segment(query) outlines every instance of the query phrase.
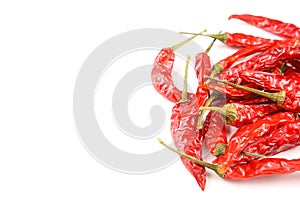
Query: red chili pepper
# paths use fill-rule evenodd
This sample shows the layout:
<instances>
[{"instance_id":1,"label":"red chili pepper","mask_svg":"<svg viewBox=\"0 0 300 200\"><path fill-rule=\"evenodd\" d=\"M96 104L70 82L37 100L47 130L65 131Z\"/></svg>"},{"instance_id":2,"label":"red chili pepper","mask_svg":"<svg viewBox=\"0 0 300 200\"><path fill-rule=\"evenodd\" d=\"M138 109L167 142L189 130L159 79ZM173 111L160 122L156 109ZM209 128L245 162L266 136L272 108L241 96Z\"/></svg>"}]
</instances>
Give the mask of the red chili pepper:
<instances>
[{"instance_id":1,"label":"red chili pepper","mask_svg":"<svg viewBox=\"0 0 300 200\"><path fill-rule=\"evenodd\" d=\"M247 23L272 33L283 37L292 38L299 38L300 36L300 28L295 25L291 23L286 23L278 20L265 17L261 16L257 16L248 14L236 14L230 16L229 19L238 19L243 21Z\"/></svg>"},{"instance_id":2,"label":"red chili pepper","mask_svg":"<svg viewBox=\"0 0 300 200\"><path fill-rule=\"evenodd\" d=\"M285 151L296 146L300 145L300 121L299 119L297 120L289 123L275 130L269 134L249 144L243 151L248 152L256 154L261 154L267 156L272 156L284 151ZM250 161L250 160L254 159L254 157L242 155L240 155L235 162L237 163L246 162Z\"/></svg>"},{"instance_id":3,"label":"red chili pepper","mask_svg":"<svg viewBox=\"0 0 300 200\"><path fill-rule=\"evenodd\" d=\"M278 158L263 158L265 159L258 160L254 160L250 162L249 163L236 165L228 169L224 175L224 178L228 180L244 180L259 177L267 176L277 174L286 174L294 172L300 170L300 159L296 159L290 160Z\"/></svg>"},{"instance_id":4,"label":"red chili pepper","mask_svg":"<svg viewBox=\"0 0 300 200\"><path fill-rule=\"evenodd\" d=\"M229 169L240 154L245 148L249 143L250 141L254 140L263 136L267 133L273 131L279 127L283 126L288 122L294 121L296 117L295 113L289 112L281 112L271 115L267 116L261 120L251 124L242 127L237 130L231 137L226 148L225 152L223 156L218 157L218 161L222 166L219 172L224 172Z\"/></svg>"},{"instance_id":5,"label":"red chili pepper","mask_svg":"<svg viewBox=\"0 0 300 200\"><path fill-rule=\"evenodd\" d=\"M256 71L244 71L240 73L240 77L245 81L256 84L259 87L267 91L271 91L273 92L280 91L284 91L285 93L285 97L283 102L282 103L281 107L287 110L295 112L300 112L300 73L292 72L290 74L286 75L280 75L271 73Z\"/></svg>"},{"instance_id":6,"label":"red chili pepper","mask_svg":"<svg viewBox=\"0 0 300 200\"><path fill-rule=\"evenodd\" d=\"M227 143L227 134L225 125L222 117L219 113L214 111L210 111L207 115L204 122L203 127L204 143L205 141L206 146L210 152L214 155L218 154L218 152L215 152L217 146L220 145L226 145Z\"/></svg>"},{"instance_id":7,"label":"red chili pepper","mask_svg":"<svg viewBox=\"0 0 300 200\"><path fill-rule=\"evenodd\" d=\"M175 50L196 37L198 35L196 35L192 37L173 46L174 47L166 48L162 49L158 54L154 62L151 74L152 82L153 85L157 92L170 101L175 103L179 101L180 100L182 95L182 91L178 89L172 79L172 72L175 56L174 50Z\"/></svg>"},{"instance_id":8,"label":"red chili pepper","mask_svg":"<svg viewBox=\"0 0 300 200\"><path fill-rule=\"evenodd\" d=\"M228 68L221 73L220 75L220 79L229 81L234 82L239 78L239 74L238 73L242 71L255 70L261 71L268 70L273 69L271 68L281 67L283 63L300 57L300 48L297 44L296 46L291 42L288 42L284 43L280 43L273 46L267 50L247 60L232 67Z\"/></svg>"},{"instance_id":9,"label":"red chili pepper","mask_svg":"<svg viewBox=\"0 0 300 200\"><path fill-rule=\"evenodd\" d=\"M275 104L258 104L246 105L238 103L231 103L227 104L222 107L203 107L199 109L208 110L212 110L217 112L221 114L225 119L226 123L233 126L238 128L244 126L244 125L256 122L264 117L273 113L280 110L281 108Z\"/></svg>"},{"instance_id":10,"label":"red chili pepper","mask_svg":"<svg viewBox=\"0 0 300 200\"><path fill-rule=\"evenodd\" d=\"M222 171L222 165L208 163L198 159L192 156L179 151L165 144L162 140L158 139L159 142L170 150L176 153L182 157L192 161L199 165L210 169L214 171L218 175L222 178L229 180L244 180L259 177L267 176L277 174L286 174L294 172L300 170L300 159L296 159L290 160L279 158L266 158L259 160L254 160L244 164L240 164L229 167L226 172Z\"/></svg>"}]
</instances>

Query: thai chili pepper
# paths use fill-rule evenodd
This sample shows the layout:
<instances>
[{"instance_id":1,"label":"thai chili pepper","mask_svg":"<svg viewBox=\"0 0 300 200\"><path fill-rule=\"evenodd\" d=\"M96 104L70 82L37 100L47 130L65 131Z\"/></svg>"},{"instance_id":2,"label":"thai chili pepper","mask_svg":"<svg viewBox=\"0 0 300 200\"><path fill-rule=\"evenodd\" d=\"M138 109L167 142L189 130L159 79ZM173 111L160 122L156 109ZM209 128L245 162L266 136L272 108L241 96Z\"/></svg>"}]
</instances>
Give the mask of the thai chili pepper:
<instances>
[{"instance_id":1,"label":"thai chili pepper","mask_svg":"<svg viewBox=\"0 0 300 200\"><path fill-rule=\"evenodd\" d=\"M228 170L240 154L250 142L265 135L267 133L269 133L280 127L284 125L288 122L294 121L296 117L296 114L292 112L280 112L275 114L267 116L261 120L251 124L244 126L240 128L233 134L228 142L224 155L218 157L218 163L222 165L219 172L224 172Z\"/></svg>"},{"instance_id":2,"label":"thai chili pepper","mask_svg":"<svg viewBox=\"0 0 300 200\"><path fill-rule=\"evenodd\" d=\"M277 35L288 38L299 38L300 36L300 28L295 25L291 23L286 23L278 20L265 17L261 16L257 16L248 14L237 14L229 16L229 19L238 19L257 27L270 32Z\"/></svg>"},{"instance_id":3,"label":"thai chili pepper","mask_svg":"<svg viewBox=\"0 0 300 200\"><path fill-rule=\"evenodd\" d=\"M231 103L227 104L222 107L203 107L199 109L206 110L210 110L215 111L221 114L224 118L227 124L231 125L238 128L244 126L244 125L256 122L264 117L273 113L280 110L282 108L281 107L273 103L274 104L258 104L246 105L238 103Z\"/></svg>"},{"instance_id":4,"label":"thai chili pepper","mask_svg":"<svg viewBox=\"0 0 300 200\"><path fill-rule=\"evenodd\" d=\"M275 130L269 134L249 144L244 150L244 151L257 154L261 154L267 156L272 156L284 151L285 151L296 146L300 145L300 121L299 119L297 120L289 123ZM254 159L254 157L242 155L237 158L236 163L245 162L247 162L253 159Z\"/></svg>"},{"instance_id":5,"label":"thai chili pepper","mask_svg":"<svg viewBox=\"0 0 300 200\"><path fill-rule=\"evenodd\" d=\"M213 171L222 178L229 180L244 180L259 177L267 176L275 174L285 174L292 173L296 171L300 170L300 159L292 159L292 160L277 158L266 158L259 160L253 160L248 163L231 166L228 170L224 172L220 170L222 166L218 164L212 164L198 159L192 156L179 151L169 146L160 139L158 137L158 141L167 148L172 151L176 153L180 156L190 160L201 166L205 167Z\"/></svg>"},{"instance_id":6,"label":"thai chili pepper","mask_svg":"<svg viewBox=\"0 0 300 200\"><path fill-rule=\"evenodd\" d=\"M229 81L234 82L239 78L239 74L238 73L242 71L254 70L263 71L269 70L275 67L281 66L284 62L289 62L287 61L292 60L295 58L299 58L300 56L300 49L299 45L294 45L293 46L291 42L288 42L284 43L280 43L273 46L267 50L243 62L229 68L228 68L220 73L220 79Z\"/></svg>"},{"instance_id":7,"label":"thai chili pepper","mask_svg":"<svg viewBox=\"0 0 300 200\"><path fill-rule=\"evenodd\" d=\"M259 87L267 91L271 91L274 92L279 91L283 91L285 92L284 99L280 106L286 110L296 112L300 112L300 73L294 72L289 73L291 74L285 75L280 75L271 73L256 71L245 71L240 73L240 77L245 81L256 84Z\"/></svg>"},{"instance_id":8,"label":"thai chili pepper","mask_svg":"<svg viewBox=\"0 0 300 200\"><path fill-rule=\"evenodd\" d=\"M226 145L227 143L227 134L225 125L223 120L221 114L215 111L210 111L207 115L204 122L203 127L204 143L205 141L206 146L211 153L211 154L215 155L216 154L215 150L216 150L217 145Z\"/></svg>"},{"instance_id":9,"label":"thai chili pepper","mask_svg":"<svg viewBox=\"0 0 300 200\"><path fill-rule=\"evenodd\" d=\"M178 49L180 47L191 40L195 38L195 36L192 37L188 39L177 44L172 47L168 48L163 48L158 54L154 62L151 74L152 82L153 85L157 92L170 101L175 103L179 101L182 95L182 91L177 88L174 83L172 79L172 72L175 56L174 50Z\"/></svg>"}]
</instances>

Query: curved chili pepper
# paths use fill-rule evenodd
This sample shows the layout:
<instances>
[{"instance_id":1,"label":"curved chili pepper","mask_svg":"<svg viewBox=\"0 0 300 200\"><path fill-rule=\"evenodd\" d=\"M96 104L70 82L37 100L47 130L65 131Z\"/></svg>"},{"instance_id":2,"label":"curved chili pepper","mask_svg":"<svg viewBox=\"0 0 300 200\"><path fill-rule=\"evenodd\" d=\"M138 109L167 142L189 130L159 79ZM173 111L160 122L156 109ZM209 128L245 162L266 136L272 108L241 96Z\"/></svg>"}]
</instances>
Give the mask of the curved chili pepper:
<instances>
[{"instance_id":1,"label":"curved chili pepper","mask_svg":"<svg viewBox=\"0 0 300 200\"><path fill-rule=\"evenodd\" d=\"M289 111L300 112L300 73L294 72L289 73L291 74L285 75L280 75L271 73L256 71L244 71L240 73L240 77L245 81L256 84L259 87L267 91L275 92L278 91L284 91L285 93L285 98L281 106L283 108Z\"/></svg>"},{"instance_id":2,"label":"curved chili pepper","mask_svg":"<svg viewBox=\"0 0 300 200\"><path fill-rule=\"evenodd\" d=\"M157 92L170 101L175 103L179 101L180 100L182 95L182 91L178 89L172 79L172 71L174 63L175 58L175 54L174 51L183 45L196 37L197 35L194 36L189 38L169 48L164 48L160 51L155 59L151 73L152 83Z\"/></svg>"},{"instance_id":3,"label":"curved chili pepper","mask_svg":"<svg viewBox=\"0 0 300 200\"><path fill-rule=\"evenodd\" d=\"M256 154L261 154L267 156L272 156L289 149L300 145L300 121L299 119L297 120L289 123L275 130L269 134L249 144L244 150L244 151ZM253 159L254 159L254 157L242 155L237 158L236 163L247 162Z\"/></svg>"},{"instance_id":4,"label":"curved chili pepper","mask_svg":"<svg viewBox=\"0 0 300 200\"><path fill-rule=\"evenodd\" d=\"M251 124L242 127L237 130L231 137L226 148L225 152L223 156L218 157L218 161L222 166L219 172L224 172L229 169L234 162L240 154L249 143L251 141L260 137L261 137L267 133L271 132L280 127L284 125L288 122L294 121L296 117L295 113L291 112L280 112L275 114L267 116L261 120Z\"/></svg>"},{"instance_id":5,"label":"curved chili pepper","mask_svg":"<svg viewBox=\"0 0 300 200\"><path fill-rule=\"evenodd\" d=\"M281 107L275 104L258 104L246 105L238 103L231 103L227 104L222 107L203 107L199 109L208 110L212 110L217 112L221 114L225 119L226 123L233 126L238 128L244 126L244 125L256 122L264 117L273 113L280 110L282 108Z\"/></svg>"},{"instance_id":6,"label":"curved chili pepper","mask_svg":"<svg viewBox=\"0 0 300 200\"><path fill-rule=\"evenodd\" d=\"M257 177L261 177L266 176L277 174L288 174L300 170L300 159L295 159L291 160L279 158L263 158L265 159L258 160L254 160L250 162L249 163L236 165L228 169L228 171L224 174L224 178L228 180L245 180Z\"/></svg>"},{"instance_id":7,"label":"curved chili pepper","mask_svg":"<svg viewBox=\"0 0 300 200\"><path fill-rule=\"evenodd\" d=\"M229 19L238 19L257 27L270 32L277 35L284 37L291 38L299 38L300 36L300 28L295 25L291 23L287 23L274 19L269 18L262 16L258 16L247 14L236 14L230 16Z\"/></svg>"},{"instance_id":8,"label":"curved chili pepper","mask_svg":"<svg viewBox=\"0 0 300 200\"><path fill-rule=\"evenodd\" d=\"M170 150L176 153L182 157L194 162L199 165L207 168L214 171L218 175L222 178L229 180L244 180L252 178L257 177L267 176L277 174L286 174L294 172L300 170L300 159L293 159L291 160L279 158L266 158L259 160L254 160L244 164L240 164L230 167L225 173L221 169L222 165L208 163L198 159L192 156L179 151L165 144L161 139L157 139L160 143Z\"/></svg>"}]
</instances>

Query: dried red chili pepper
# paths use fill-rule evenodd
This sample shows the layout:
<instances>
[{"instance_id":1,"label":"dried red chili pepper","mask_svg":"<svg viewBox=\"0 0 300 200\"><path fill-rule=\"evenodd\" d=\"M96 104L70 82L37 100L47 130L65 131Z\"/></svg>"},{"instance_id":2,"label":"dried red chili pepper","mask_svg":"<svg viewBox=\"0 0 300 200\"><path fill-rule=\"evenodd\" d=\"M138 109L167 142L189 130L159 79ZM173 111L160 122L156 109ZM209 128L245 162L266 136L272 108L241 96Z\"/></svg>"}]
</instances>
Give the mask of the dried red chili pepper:
<instances>
[{"instance_id":1,"label":"dried red chili pepper","mask_svg":"<svg viewBox=\"0 0 300 200\"><path fill-rule=\"evenodd\" d=\"M229 68L228 68L220 73L220 79L229 81L234 82L239 78L239 72L243 71L252 70L256 70L260 71L269 70L276 67L280 67L283 63L300 57L300 49L299 45L293 45L293 42L289 41L290 42L276 44L267 50L243 62ZM241 82L236 82L239 83Z\"/></svg>"},{"instance_id":2,"label":"dried red chili pepper","mask_svg":"<svg viewBox=\"0 0 300 200\"><path fill-rule=\"evenodd\" d=\"M244 71L240 73L240 77L245 81L252 83L253 83L259 87L267 91L275 92L278 91L283 91L285 92L285 96L284 100L281 105L281 107L287 110L295 112L300 112L300 73L294 72L289 73L291 74L285 75L280 75L266 72L254 71Z\"/></svg>"},{"instance_id":3,"label":"dried red chili pepper","mask_svg":"<svg viewBox=\"0 0 300 200\"><path fill-rule=\"evenodd\" d=\"M170 150L187 159L192 161L199 165L207 168L214 171L218 175L222 178L229 180L244 180L252 178L257 177L267 176L275 174L286 174L294 172L300 170L300 159L294 159L290 160L278 158L266 158L259 160L253 160L248 163L231 166L226 172L221 171L222 165L217 164L213 164L205 162L194 157L179 151L165 144L161 139L157 139L160 143Z\"/></svg>"},{"instance_id":4,"label":"dried red chili pepper","mask_svg":"<svg viewBox=\"0 0 300 200\"><path fill-rule=\"evenodd\" d=\"M300 36L300 28L295 25L291 23L287 23L274 19L269 18L262 16L258 16L247 14L236 14L230 16L229 19L238 19L243 21L247 23L272 33L283 37L292 38L299 38Z\"/></svg>"},{"instance_id":5,"label":"dried red chili pepper","mask_svg":"<svg viewBox=\"0 0 300 200\"><path fill-rule=\"evenodd\" d=\"M193 37L187 39L169 48L163 48L158 54L154 62L151 74L152 82L153 85L157 92L170 101L175 103L179 101L180 100L182 95L182 91L176 87L172 79L172 72L175 56L174 50L175 50L196 37L197 36L193 36Z\"/></svg>"},{"instance_id":6,"label":"dried red chili pepper","mask_svg":"<svg viewBox=\"0 0 300 200\"><path fill-rule=\"evenodd\" d=\"M231 103L227 104L222 107L203 107L199 109L208 110L212 110L217 112L221 114L224 118L227 124L231 125L238 128L244 126L244 125L256 122L264 117L273 113L280 110L281 108L275 104L258 104L246 105L238 103Z\"/></svg>"},{"instance_id":7,"label":"dried red chili pepper","mask_svg":"<svg viewBox=\"0 0 300 200\"><path fill-rule=\"evenodd\" d=\"M267 156L272 156L289 149L300 145L300 121L299 119L297 120L289 123L275 130L269 134L249 144L244 150L244 151L256 154L261 154ZM241 155L236 159L235 163L247 162L255 158L250 156Z\"/></svg>"},{"instance_id":8,"label":"dried red chili pepper","mask_svg":"<svg viewBox=\"0 0 300 200\"><path fill-rule=\"evenodd\" d=\"M226 145L227 143L227 134L225 125L222 117L219 113L214 111L210 111L207 115L204 122L203 127L204 143L205 141L206 146L210 152L214 155L219 154L215 152L217 146L220 145Z\"/></svg>"},{"instance_id":9,"label":"dried red chili pepper","mask_svg":"<svg viewBox=\"0 0 300 200\"><path fill-rule=\"evenodd\" d=\"M218 157L218 163L222 165L219 172L224 172L229 169L240 154L245 148L249 143L250 141L254 140L263 136L267 133L273 131L279 127L285 125L285 123L294 121L296 117L295 113L291 112L280 112L275 114L267 116L261 120L251 124L242 127L237 130L231 137L226 148L224 155Z\"/></svg>"}]
</instances>

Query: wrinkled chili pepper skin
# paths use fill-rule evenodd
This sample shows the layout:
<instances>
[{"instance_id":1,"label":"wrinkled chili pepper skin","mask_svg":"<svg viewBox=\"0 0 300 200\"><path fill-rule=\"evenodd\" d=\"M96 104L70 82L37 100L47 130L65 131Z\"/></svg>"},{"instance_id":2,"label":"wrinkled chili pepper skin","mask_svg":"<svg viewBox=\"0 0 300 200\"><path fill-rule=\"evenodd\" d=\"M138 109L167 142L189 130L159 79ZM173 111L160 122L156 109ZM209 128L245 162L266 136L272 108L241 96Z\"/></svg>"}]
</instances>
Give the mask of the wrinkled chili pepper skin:
<instances>
[{"instance_id":1,"label":"wrinkled chili pepper skin","mask_svg":"<svg viewBox=\"0 0 300 200\"><path fill-rule=\"evenodd\" d=\"M151 74L152 82L153 85L157 92L170 101L175 103L179 101L180 100L182 95L182 91L178 89L172 79L172 72L175 56L174 51L170 48L163 48L158 54L154 62Z\"/></svg>"},{"instance_id":2,"label":"wrinkled chili pepper skin","mask_svg":"<svg viewBox=\"0 0 300 200\"><path fill-rule=\"evenodd\" d=\"M263 71L270 70L275 67L280 67L284 62L288 62L289 60L293 60L300 57L300 49L299 45L295 46L288 43L281 43L273 46L267 50L262 52L259 54L247 60L229 68L228 68L220 73L220 79L227 80L225 81L235 82L239 77L239 72L252 70Z\"/></svg>"},{"instance_id":3,"label":"wrinkled chili pepper skin","mask_svg":"<svg viewBox=\"0 0 300 200\"><path fill-rule=\"evenodd\" d=\"M298 170L300 170L300 159L296 159L290 160L278 158L265 158L261 160L254 160L250 162L249 163L236 165L228 169L229 170L225 173L224 178L228 180L245 180L253 178L267 176L277 174L286 174L294 172Z\"/></svg>"},{"instance_id":4,"label":"wrinkled chili pepper skin","mask_svg":"<svg viewBox=\"0 0 300 200\"><path fill-rule=\"evenodd\" d=\"M224 122L221 114L215 111L210 111L207 115L203 125L203 127L204 141L206 146L213 156L214 154L215 156L215 152L217 145L222 144L227 144L227 134L225 124Z\"/></svg>"},{"instance_id":5,"label":"wrinkled chili pepper skin","mask_svg":"<svg viewBox=\"0 0 300 200\"><path fill-rule=\"evenodd\" d=\"M281 40L275 40L264 38L259 37L251 35L247 35L242 33L230 33L226 32L224 37L225 39L224 43L228 46L247 47L252 47L264 45L271 45L280 41Z\"/></svg>"},{"instance_id":6,"label":"wrinkled chili pepper skin","mask_svg":"<svg viewBox=\"0 0 300 200\"><path fill-rule=\"evenodd\" d=\"M289 123L285 125L280 128L275 130L268 135L265 136L249 144L243 151L247 152L264 155L267 156L272 156L289 149L300 145L300 121L299 119L297 120ZM245 162L255 159L256 158L252 156L248 156L242 155L236 160L236 163Z\"/></svg>"},{"instance_id":7,"label":"wrinkled chili pepper skin","mask_svg":"<svg viewBox=\"0 0 300 200\"><path fill-rule=\"evenodd\" d=\"M288 38L299 38L300 36L300 28L295 25L290 23L286 23L278 20L265 17L261 16L257 16L248 14L237 14L229 16L229 19L238 19L257 27L270 32L277 35Z\"/></svg>"},{"instance_id":8,"label":"wrinkled chili pepper skin","mask_svg":"<svg viewBox=\"0 0 300 200\"><path fill-rule=\"evenodd\" d=\"M238 103L232 103L226 105L231 105L236 109L237 113L237 117L234 122L228 124L238 128L242 127L242 126L256 122L266 116L276 112L277 110L278 112L281 108L275 104L258 104L246 105Z\"/></svg>"},{"instance_id":9,"label":"wrinkled chili pepper skin","mask_svg":"<svg viewBox=\"0 0 300 200\"><path fill-rule=\"evenodd\" d=\"M181 157L181 159L183 163L189 171L195 178L200 188L204 191L206 183L206 170L205 168L200 166L192 161L189 160ZM202 143L203 138L202 131L198 129L198 133L196 137L189 146L185 149L185 153L189 155L199 159L200 160L202 160Z\"/></svg>"},{"instance_id":10,"label":"wrinkled chili pepper skin","mask_svg":"<svg viewBox=\"0 0 300 200\"><path fill-rule=\"evenodd\" d=\"M239 103L245 105L261 104L266 104L273 103L273 101L266 97L258 96L260 97L256 97L251 99L247 99L237 100L229 99L228 103Z\"/></svg>"},{"instance_id":11,"label":"wrinkled chili pepper skin","mask_svg":"<svg viewBox=\"0 0 300 200\"><path fill-rule=\"evenodd\" d=\"M210 75L212 70L210 58L205 52L201 52L197 54L195 60L195 70L198 82L198 84L204 84L202 83L208 79L204 79L204 75Z\"/></svg>"},{"instance_id":12,"label":"wrinkled chili pepper skin","mask_svg":"<svg viewBox=\"0 0 300 200\"><path fill-rule=\"evenodd\" d=\"M267 116L261 120L251 124L243 126L236 131L231 137L226 148L225 152L223 156L219 156L217 162L222 165L221 171L225 171L231 167L231 166L240 154L249 143L251 141L263 136L267 133L269 133L282 126L286 124L284 123L295 121L296 114L292 112L280 112L275 114Z\"/></svg>"},{"instance_id":13,"label":"wrinkled chili pepper skin","mask_svg":"<svg viewBox=\"0 0 300 200\"><path fill-rule=\"evenodd\" d=\"M285 90L284 91L286 92L285 97L285 102L280 106L286 110L296 112L300 112L300 73L294 72L289 73L291 74L285 75L280 75L271 73L256 71L242 71L244 72L240 72L240 76L243 80L248 82L253 83L258 86L258 87L267 91L276 92Z\"/></svg>"},{"instance_id":14,"label":"wrinkled chili pepper skin","mask_svg":"<svg viewBox=\"0 0 300 200\"><path fill-rule=\"evenodd\" d=\"M239 60L248 56L252 55L252 54L260 52L265 50L269 48L271 46L268 44L262 44L262 45L250 47L244 48L238 50L233 54L223 59L216 64L220 69L219 71L222 71L230 67Z\"/></svg>"}]
</instances>

